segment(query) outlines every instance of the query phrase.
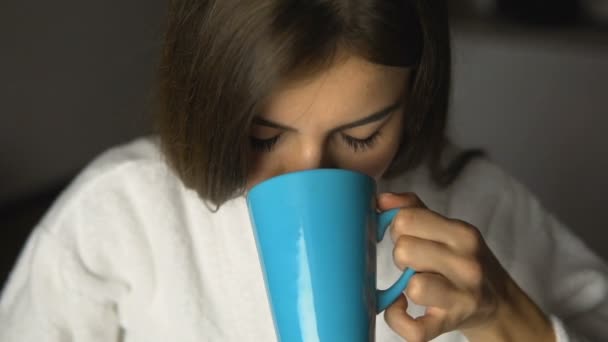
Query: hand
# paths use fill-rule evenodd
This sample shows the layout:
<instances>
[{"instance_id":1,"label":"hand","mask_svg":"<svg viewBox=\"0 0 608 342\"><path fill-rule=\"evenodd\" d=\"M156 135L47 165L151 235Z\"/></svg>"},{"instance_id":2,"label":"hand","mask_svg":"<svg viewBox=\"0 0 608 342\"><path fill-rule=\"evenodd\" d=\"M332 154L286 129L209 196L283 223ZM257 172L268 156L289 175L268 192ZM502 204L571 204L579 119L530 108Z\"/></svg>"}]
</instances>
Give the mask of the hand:
<instances>
[{"instance_id":1,"label":"hand","mask_svg":"<svg viewBox=\"0 0 608 342\"><path fill-rule=\"evenodd\" d=\"M551 323L544 314L516 284L487 246L478 229L463 221L446 218L428 209L414 193L400 194L383 194L378 197L378 206L381 211L401 207L390 228L391 237L395 244L393 255L396 265L402 269L410 267L418 272L410 280L406 293L413 302L426 307L426 314L415 319L406 314L407 300L403 295L385 311L385 319L390 327L409 342L428 341L446 332L459 330L471 341L555 341Z\"/></svg>"}]
</instances>

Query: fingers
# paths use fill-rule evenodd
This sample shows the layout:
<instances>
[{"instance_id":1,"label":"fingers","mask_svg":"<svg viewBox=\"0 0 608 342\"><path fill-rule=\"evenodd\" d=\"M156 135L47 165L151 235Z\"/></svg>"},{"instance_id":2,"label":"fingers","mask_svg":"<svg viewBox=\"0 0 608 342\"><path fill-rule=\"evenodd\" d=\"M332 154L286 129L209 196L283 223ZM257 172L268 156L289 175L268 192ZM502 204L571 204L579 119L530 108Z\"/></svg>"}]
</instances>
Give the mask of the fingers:
<instances>
[{"instance_id":1,"label":"fingers","mask_svg":"<svg viewBox=\"0 0 608 342\"><path fill-rule=\"evenodd\" d=\"M442 275L434 273L416 273L411 279L405 292L412 302L422 306L449 309L457 307L466 297L465 293L455 287Z\"/></svg>"},{"instance_id":2,"label":"fingers","mask_svg":"<svg viewBox=\"0 0 608 342\"><path fill-rule=\"evenodd\" d=\"M464 221L449 219L428 209L422 201L416 194L412 193L395 194L391 193L385 193L377 196L377 205L380 210L387 210L395 208L401 209L392 222L390 232L392 240L396 241L400 235L409 235L424 239L436 241L447 245L460 252L470 254L475 254L482 246L483 239L477 229Z\"/></svg>"},{"instance_id":3,"label":"fingers","mask_svg":"<svg viewBox=\"0 0 608 342\"><path fill-rule=\"evenodd\" d=\"M446 245L456 252L463 254L475 254L482 246L483 239L477 229L463 221L448 219L439 214L427 209L421 208L402 208L395 217L391 225L390 232L393 241L397 240L399 236L406 235L417 237L423 239L435 241Z\"/></svg>"},{"instance_id":4,"label":"fingers","mask_svg":"<svg viewBox=\"0 0 608 342\"><path fill-rule=\"evenodd\" d=\"M411 301L427 308L424 316L413 318L406 313L407 301L403 296L385 311L385 318L390 327L408 341L428 341L448 331L456 329L476 313L495 310L496 305L488 289L486 269L499 270L499 264L487 258L492 256L479 230L466 222L445 217L428 209L415 194L383 194L377 198L379 210L400 209L391 224L390 231L391 237L395 244L393 256L396 265L402 269L410 267L418 272L410 280L406 292Z\"/></svg>"},{"instance_id":5,"label":"fingers","mask_svg":"<svg viewBox=\"0 0 608 342\"><path fill-rule=\"evenodd\" d=\"M399 236L406 235L417 237L421 239L431 240L447 244L451 242L450 239L445 237L445 228L446 224L444 218L426 209L416 207L418 208L402 208L394 218L390 228L390 232L393 242L397 240Z\"/></svg>"},{"instance_id":6,"label":"fingers","mask_svg":"<svg viewBox=\"0 0 608 342\"><path fill-rule=\"evenodd\" d=\"M440 238L442 234L439 234L441 229L434 229L436 225L446 226L445 218L432 213L415 193L404 193L400 194L388 193L384 193L377 197L378 210L387 210L397 208L401 209L392 222L390 232L392 240L395 242L400 235L406 234L418 237L422 239L435 240ZM440 239L436 241L442 242Z\"/></svg>"},{"instance_id":7,"label":"fingers","mask_svg":"<svg viewBox=\"0 0 608 342\"><path fill-rule=\"evenodd\" d=\"M442 275L451 281L459 284L465 280L458 271L467 260L455 253L445 245L431 240L422 239L407 235L401 235L395 243L393 251L393 258L396 265L401 269L408 267L412 268L418 272L437 273Z\"/></svg>"},{"instance_id":8,"label":"fingers","mask_svg":"<svg viewBox=\"0 0 608 342\"><path fill-rule=\"evenodd\" d=\"M407 314L407 302L406 297L402 296L386 310L384 316L385 320L391 329L410 342L426 342L438 336L443 333L445 318L441 311L435 310L432 315L427 311L426 315L414 319Z\"/></svg>"}]
</instances>

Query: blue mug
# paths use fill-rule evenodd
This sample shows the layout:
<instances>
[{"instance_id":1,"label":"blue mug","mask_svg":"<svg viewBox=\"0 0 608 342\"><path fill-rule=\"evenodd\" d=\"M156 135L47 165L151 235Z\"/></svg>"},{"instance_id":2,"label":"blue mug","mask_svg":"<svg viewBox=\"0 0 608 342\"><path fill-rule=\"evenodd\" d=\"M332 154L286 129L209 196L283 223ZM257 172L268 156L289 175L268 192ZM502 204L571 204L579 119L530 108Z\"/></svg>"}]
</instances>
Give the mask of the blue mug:
<instances>
[{"instance_id":1,"label":"blue mug","mask_svg":"<svg viewBox=\"0 0 608 342\"><path fill-rule=\"evenodd\" d=\"M256 185L247 193L247 202L278 339L283 342L328 342L345 341L352 342L375 341L375 316L394 302L406 288L414 270L408 268L392 287L385 290L376 290L376 244L381 240L398 210L394 209L378 214L376 210L376 184L373 178L361 173L340 169L313 169L285 174L271 178Z\"/></svg>"}]
</instances>

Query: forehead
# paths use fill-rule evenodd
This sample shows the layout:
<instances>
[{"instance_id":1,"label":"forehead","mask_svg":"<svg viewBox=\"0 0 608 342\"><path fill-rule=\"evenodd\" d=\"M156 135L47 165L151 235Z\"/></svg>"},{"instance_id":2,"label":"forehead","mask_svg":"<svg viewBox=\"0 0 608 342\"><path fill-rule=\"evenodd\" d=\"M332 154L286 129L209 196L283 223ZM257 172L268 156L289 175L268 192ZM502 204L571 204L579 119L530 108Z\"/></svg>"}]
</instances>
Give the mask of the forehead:
<instances>
[{"instance_id":1,"label":"forehead","mask_svg":"<svg viewBox=\"0 0 608 342\"><path fill-rule=\"evenodd\" d=\"M277 88L266 101L262 115L265 119L272 120L288 125L293 125L306 121L326 125L352 120L372 113L398 100L400 96L406 96L405 92L409 74L408 68L377 65L355 56L347 56L338 60L328 68L305 79L286 81Z\"/></svg>"}]
</instances>

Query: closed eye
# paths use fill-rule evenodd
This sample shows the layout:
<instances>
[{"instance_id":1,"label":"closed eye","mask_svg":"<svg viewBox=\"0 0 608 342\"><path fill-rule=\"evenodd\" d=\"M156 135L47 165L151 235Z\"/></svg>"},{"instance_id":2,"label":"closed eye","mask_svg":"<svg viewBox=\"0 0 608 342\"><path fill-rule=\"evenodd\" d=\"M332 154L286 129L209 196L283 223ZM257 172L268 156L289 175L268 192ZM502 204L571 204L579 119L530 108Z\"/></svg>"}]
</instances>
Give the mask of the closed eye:
<instances>
[{"instance_id":1,"label":"closed eye","mask_svg":"<svg viewBox=\"0 0 608 342\"><path fill-rule=\"evenodd\" d=\"M341 136L343 141L352 149L356 152L363 152L369 149L373 148L378 139L380 135L380 131L377 131L365 139L358 139L342 133Z\"/></svg>"},{"instance_id":2,"label":"closed eye","mask_svg":"<svg viewBox=\"0 0 608 342\"><path fill-rule=\"evenodd\" d=\"M380 131L376 131L375 133L366 138L362 139L355 138L345 134L341 133L341 138L344 143L355 152L363 152L373 148L375 144L380 136ZM274 147L281 137L281 133L271 138L265 139L259 139L254 137L250 137L250 141L252 148L258 151L265 152L270 152Z\"/></svg>"},{"instance_id":3,"label":"closed eye","mask_svg":"<svg viewBox=\"0 0 608 342\"><path fill-rule=\"evenodd\" d=\"M281 134L280 134L268 139L259 139L254 137L250 137L250 142L253 149L264 152L270 152L276 144L280 138Z\"/></svg>"}]
</instances>

